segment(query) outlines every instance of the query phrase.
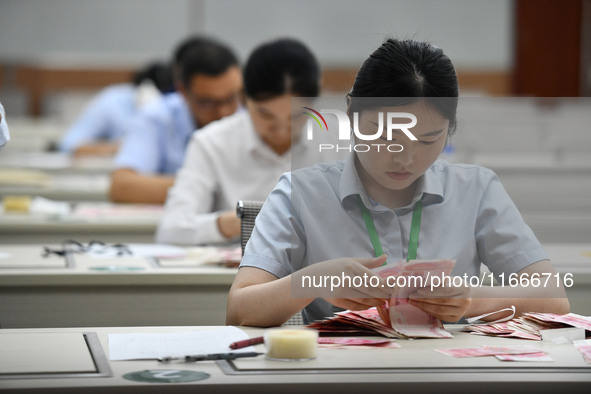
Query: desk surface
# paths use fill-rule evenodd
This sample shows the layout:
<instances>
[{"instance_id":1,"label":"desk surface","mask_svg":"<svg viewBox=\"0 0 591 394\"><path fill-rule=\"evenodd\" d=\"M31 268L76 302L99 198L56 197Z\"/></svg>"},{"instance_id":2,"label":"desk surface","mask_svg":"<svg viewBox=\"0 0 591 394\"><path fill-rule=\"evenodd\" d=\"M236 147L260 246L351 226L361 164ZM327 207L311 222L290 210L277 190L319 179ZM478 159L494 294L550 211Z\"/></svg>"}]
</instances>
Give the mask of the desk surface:
<instances>
[{"instance_id":1,"label":"desk surface","mask_svg":"<svg viewBox=\"0 0 591 394\"><path fill-rule=\"evenodd\" d=\"M482 337L460 332L461 326L447 327L455 335L453 339L398 340L399 349L319 349L317 359L310 362L286 363L265 360L262 355L255 359L245 359L231 363L210 361L191 364L161 364L155 360L109 361L108 366L113 375L105 377L85 377L18 379L0 379L0 388L10 390L20 389L29 392L78 392L156 393L197 392L219 393L232 391L265 393L270 392L339 392L343 393L380 392L464 392L469 382L470 392L495 392L510 389L531 393L545 393L567 390L571 392L582 392L591 385L591 364L587 364L572 344L557 345L516 339ZM432 349L475 347L486 344L498 346L527 344L539 346L553 358L555 362L503 362L491 357L467 358L453 358L436 352ZM0 335L27 333L43 336L52 333L73 333L96 332L102 351L108 360L108 333L148 333L211 329L216 327L128 327L121 328L46 329L2 330ZM140 383L124 379L125 374L155 369L160 376L175 374L178 370L199 371L209 374L209 378L200 381L183 383ZM244 328L251 337L262 335L262 329ZM256 345L256 351L264 351L264 345Z\"/></svg>"},{"instance_id":2,"label":"desk surface","mask_svg":"<svg viewBox=\"0 0 591 394\"><path fill-rule=\"evenodd\" d=\"M4 328L33 327L130 326L139 325L204 325L224 323L227 295L237 270L218 266L193 264L185 259L159 260L158 264L147 258L94 259L83 255L75 255L70 268L65 260L54 257L42 258L43 244L26 245L0 245L0 325ZM591 316L589 299L591 292L591 244L544 244L556 268L563 276L568 273L572 274L573 286L566 289L572 312ZM90 306L94 313L87 313Z\"/></svg>"},{"instance_id":3,"label":"desk surface","mask_svg":"<svg viewBox=\"0 0 591 394\"><path fill-rule=\"evenodd\" d=\"M60 243L67 239L76 239L82 242L97 240L105 242L139 242L148 243L153 242L156 229L163 212L163 207L159 205L127 204L118 204L95 202L79 202L74 205L74 209L68 214L59 216L40 214L0 213L0 243L8 244L13 243L25 244Z\"/></svg>"},{"instance_id":4,"label":"desk surface","mask_svg":"<svg viewBox=\"0 0 591 394\"><path fill-rule=\"evenodd\" d=\"M92 257L84 254L73 254L70 268L64 259L56 263L56 257L43 258L43 244L17 245L0 245L0 285L13 287L40 284L47 286L57 286L79 284L107 285L112 283L141 285L158 284L199 284L203 283L220 284L230 284L237 270L209 264L200 263L196 260L192 264L190 255L201 254L202 248L189 248L189 259L164 258L153 260L147 258L126 256L109 258ZM574 277L574 282L587 285L591 284L591 244L543 244L556 270L563 274L572 273ZM111 271L98 269L96 267L114 267ZM202 279L204 274L208 279ZM60 245L53 245L55 249ZM125 267L132 268L126 271Z\"/></svg>"},{"instance_id":5,"label":"desk surface","mask_svg":"<svg viewBox=\"0 0 591 394\"><path fill-rule=\"evenodd\" d=\"M53 255L43 257L43 245L0 245L0 287L12 288L38 286L49 287L76 286L111 286L120 285L135 286L170 286L197 285L208 286L230 286L238 269L224 267L214 264L191 259L190 255L186 258L156 258L125 256L117 257L94 257L83 254L72 254L67 259ZM54 249L60 249L60 245L50 245Z\"/></svg>"},{"instance_id":6,"label":"desk surface","mask_svg":"<svg viewBox=\"0 0 591 394\"><path fill-rule=\"evenodd\" d=\"M18 195L41 196L49 199L71 201L107 201L110 179L108 174L95 173L85 174L75 173L71 174L58 172L54 173L44 171L24 169L20 169L0 168L0 196L13 195ZM12 179L18 178L17 183Z\"/></svg>"},{"instance_id":7,"label":"desk surface","mask_svg":"<svg viewBox=\"0 0 591 394\"><path fill-rule=\"evenodd\" d=\"M20 151L15 149L7 149L0 157L0 168L21 168L41 170L52 172L71 174L90 174L95 173L104 174L108 174L114 169L112 157L91 156L77 158L68 153L56 152Z\"/></svg>"},{"instance_id":8,"label":"desk surface","mask_svg":"<svg viewBox=\"0 0 591 394\"><path fill-rule=\"evenodd\" d=\"M144 257L92 258L86 255L73 255L69 265L64 259L53 255L47 258L42 257L42 245L0 245L0 328L51 327L115 326L201 325L224 324L228 292L238 269L203 263L189 258L184 259L152 259Z\"/></svg>"}]
</instances>

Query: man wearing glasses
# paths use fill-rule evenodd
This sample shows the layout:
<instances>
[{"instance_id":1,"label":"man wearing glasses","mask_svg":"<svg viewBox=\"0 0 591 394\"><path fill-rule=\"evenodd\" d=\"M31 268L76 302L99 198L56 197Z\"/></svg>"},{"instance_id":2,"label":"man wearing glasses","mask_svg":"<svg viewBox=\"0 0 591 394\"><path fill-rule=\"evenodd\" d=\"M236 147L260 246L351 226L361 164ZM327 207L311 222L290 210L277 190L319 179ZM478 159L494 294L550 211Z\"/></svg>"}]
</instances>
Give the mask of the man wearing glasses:
<instances>
[{"instance_id":1,"label":"man wearing glasses","mask_svg":"<svg viewBox=\"0 0 591 394\"><path fill-rule=\"evenodd\" d=\"M239 107L242 88L242 78L237 59L231 50L224 45L208 38L194 37L185 41L176 49L173 61L175 81L177 92L168 94L145 108L142 112L130 120L127 126L129 130L115 159L115 169L111 176L110 200L117 202L163 204L166 199L168 188L173 185L175 172L182 166L186 148L194 131L199 129L214 121L234 113Z\"/></svg>"}]
</instances>

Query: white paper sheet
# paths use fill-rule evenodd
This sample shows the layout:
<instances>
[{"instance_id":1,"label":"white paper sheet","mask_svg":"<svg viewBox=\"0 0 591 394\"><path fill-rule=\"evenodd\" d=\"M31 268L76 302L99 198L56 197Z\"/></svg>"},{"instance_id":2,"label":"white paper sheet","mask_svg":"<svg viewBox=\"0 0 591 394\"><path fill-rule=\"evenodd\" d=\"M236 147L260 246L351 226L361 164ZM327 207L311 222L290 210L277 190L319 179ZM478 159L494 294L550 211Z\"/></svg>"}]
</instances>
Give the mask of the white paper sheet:
<instances>
[{"instance_id":1,"label":"white paper sheet","mask_svg":"<svg viewBox=\"0 0 591 394\"><path fill-rule=\"evenodd\" d=\"M205 331L190 331L167 333L131 333L109 334L109 356L111 361L143 359L156 359L169 356L199 355L204 354L238 352L252 352L256 350L251 346L236 350L230 350L229 345L233 342L249 339L248 333L236 327L229 326Z\"/></svg>"}]
</instances>

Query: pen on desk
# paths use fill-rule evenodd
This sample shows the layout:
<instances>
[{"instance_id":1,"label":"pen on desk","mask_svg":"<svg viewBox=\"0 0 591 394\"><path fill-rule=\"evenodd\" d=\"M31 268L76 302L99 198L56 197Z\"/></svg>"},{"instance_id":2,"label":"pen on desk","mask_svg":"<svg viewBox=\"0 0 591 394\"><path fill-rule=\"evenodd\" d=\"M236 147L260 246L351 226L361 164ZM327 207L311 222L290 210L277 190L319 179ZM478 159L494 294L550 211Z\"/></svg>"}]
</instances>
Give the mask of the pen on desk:
<instances>
[{"instance_id":1,"label":"pen on desk","mask_svg":"<svg viewBox=\"0 0 591 394\"><path fill-rule=\"evenodd\" d=\"M158 359L161 362L165 363L173 361L177 361L192 362L208 360L233 360L237 358L251 357L255 357L264 354L259 352L239 352L235 353L218 353L199 355L190 355L177 357L173 356L165 357Z\"/></svg>"},{"instance_id":2,"label":"pen on desk","mask_svg":"<svg viewBox=\"0 0 591 394\"><path fill-rule=\"evenodd\" d=\"M265 337L261 336L260 337L256 337L245 340L234 342L229 345L230 349L238 349L243 348L248 346L252 346L258 344L264 343L264 338Z\"/></svg>"}]
</instances>

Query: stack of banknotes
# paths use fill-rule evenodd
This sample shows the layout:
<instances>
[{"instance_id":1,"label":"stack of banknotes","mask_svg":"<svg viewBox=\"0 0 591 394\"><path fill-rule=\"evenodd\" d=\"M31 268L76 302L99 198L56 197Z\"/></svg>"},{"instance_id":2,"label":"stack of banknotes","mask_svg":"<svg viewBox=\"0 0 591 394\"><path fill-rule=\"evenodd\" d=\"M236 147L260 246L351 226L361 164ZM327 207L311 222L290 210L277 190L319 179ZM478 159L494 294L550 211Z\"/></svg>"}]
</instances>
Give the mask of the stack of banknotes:
<instances>
[{"instance_id":1,"label":"stack of banknotes","mask_svg":"<svg viewBox=\"0 0 591 394\"><path fill-rule=\"evenodd\" d=\"M403 277L396 282L401 286L392 286L393 292L390 300L386 301L385 306L378 308L373 308L363 311L349 311L339 312L335 316L323 321L313 323L308 325L322 333L357 335L374 335L379 334L391 338L451 338L452 336L443 326L441 321L409 303L409 295L420 287L426 287L430 283L429 278L447 276L451 274L455 261L446 259L438 260L422 260L400 261L386 265L376 269L376 273L382 277Z\"/></svg>"},{"instance_id":2,"label":"stack of banknotes","mask_svg":"<svg viewBox=\"0 0 591 394\"><path fill-rule=\"evenodd\" d=\"M541 340L541 330L572 327L583 328L587 331L591 332L591 317L582 316L572 313L561 315L550 313L525 313L520 317L512 319L508 321L492 324L478 324L466 326L465 330L477 335L481 335L505 337L512 337L524 339Z\"/></svg>"}]
</instances>

